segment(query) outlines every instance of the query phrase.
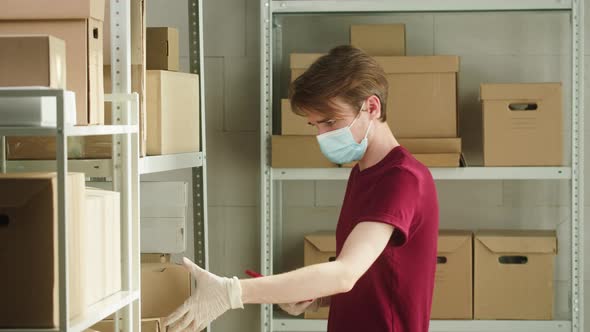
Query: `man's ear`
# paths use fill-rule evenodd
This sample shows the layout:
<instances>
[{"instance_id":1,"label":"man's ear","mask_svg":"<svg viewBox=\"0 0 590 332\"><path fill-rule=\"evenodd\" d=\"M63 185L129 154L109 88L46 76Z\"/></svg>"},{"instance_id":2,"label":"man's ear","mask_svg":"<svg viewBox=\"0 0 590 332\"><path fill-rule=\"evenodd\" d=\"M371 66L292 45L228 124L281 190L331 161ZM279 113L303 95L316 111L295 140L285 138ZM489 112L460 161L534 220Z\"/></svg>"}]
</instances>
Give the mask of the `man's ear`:
<instances>
[{"instance_id":1,"label":"man's ear","mask_svg":"<svg viewBox=\"0 0 590 332\"><path fill-rule=\"evenodd\" d=\"M367 104L366 109L371 119L376 119L380 118L381 114L381 104L380 100L377 96L373 95L367 99Z\"/></svg>"}]
</instances>

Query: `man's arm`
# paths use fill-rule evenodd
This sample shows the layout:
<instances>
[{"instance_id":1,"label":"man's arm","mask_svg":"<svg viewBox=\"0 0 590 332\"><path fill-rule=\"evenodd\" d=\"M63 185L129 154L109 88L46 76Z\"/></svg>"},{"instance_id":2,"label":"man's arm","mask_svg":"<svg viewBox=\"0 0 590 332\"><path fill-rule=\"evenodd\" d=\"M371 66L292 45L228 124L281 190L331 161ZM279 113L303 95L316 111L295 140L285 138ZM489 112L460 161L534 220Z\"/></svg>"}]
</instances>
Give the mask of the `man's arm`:
<instances>
[{"instance_id":1,"label":"man's arm","mask_svg":"<svg viewBox=\"0 0 590 332\"><path fill-rule=\"evenodd\" d=\"M347 239L340 254L335 261L308 266L294 271L277 275L253 279L240 280L243 303L289 303L302 301L350 291L356 283L375 261L383 251L392 236L394 229L391 225L379 222L362 222L357 224Z\"/></svg>"}]
</instances>

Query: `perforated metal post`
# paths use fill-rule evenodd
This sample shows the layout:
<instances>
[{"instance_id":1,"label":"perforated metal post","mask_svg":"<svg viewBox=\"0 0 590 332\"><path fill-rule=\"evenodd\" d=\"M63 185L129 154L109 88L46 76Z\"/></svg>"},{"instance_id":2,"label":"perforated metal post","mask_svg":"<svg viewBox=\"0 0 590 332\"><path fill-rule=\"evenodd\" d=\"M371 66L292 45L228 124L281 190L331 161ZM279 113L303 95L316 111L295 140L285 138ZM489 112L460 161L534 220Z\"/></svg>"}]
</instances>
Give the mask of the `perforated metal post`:
<instances>
[{"instance_id":1,"label":"perforated metal post","mask_svg":"<svg viewBox=\"0 0 590 332\"><path fill-rule=\"evenodd\" d=\"M132 191L131 173L128 162L123 165L122 154L128 158L131 154L131 140L129 135L118 135L113 137L113 148L112 152L113 166L113 190L121 192L121 236L122 290L133 290L133 279L138 277L133 275L133 252L132 248L133 242L131 223L134 217L132 209L132 199L130 195ZM131 11L130 0L111 0L110 5L111 27L111 65L112 93L131 93L131 34L130 15ZM139 331L139 319L134 319L139 313L139 303L135 303L133 307L127 306L121 310L120 315L122 319L120 323L123 331ZM129 102L114 102L112 106L112 123L117 125L127 123L129 119Z\"/></svg>"},{"instance_id":2,"label":"perforated metal post","mask_svg":"<svg viewBox=\"0 0 590 332\"><path fill-rule=\"evenodd\" d=\"M260 114L261 118L261 199L261 273L268 275L272 275L273 249L273 228L272 197L273 193L272 178L272 174L270 166L270 141L272 134L272 60L273 53L272 46L272 23L271 0L264 0L261 2L260 15L261 51L260 55L261 59L260 73L261 81L261 110ZM272 305L265 304L261 306L261 331L266 332L272 332L273 316Z\"/></svg>"},{"instance_id":3,"label":"perforated metal post","mask_svg":"<svg viewBox=\"0 0 590 332\"><path fill-rule=\"evenodd\" d=\"M583 271L584 265L584 147L584 30L584 0L573 0L571 18L572 30L572 118L572 209L571 213L572 223L571 227L572 233L572 250L571 254L572 264L572 289L571 294L572 332L584 332L584 275Z\"/></svg>"}]
</instances>

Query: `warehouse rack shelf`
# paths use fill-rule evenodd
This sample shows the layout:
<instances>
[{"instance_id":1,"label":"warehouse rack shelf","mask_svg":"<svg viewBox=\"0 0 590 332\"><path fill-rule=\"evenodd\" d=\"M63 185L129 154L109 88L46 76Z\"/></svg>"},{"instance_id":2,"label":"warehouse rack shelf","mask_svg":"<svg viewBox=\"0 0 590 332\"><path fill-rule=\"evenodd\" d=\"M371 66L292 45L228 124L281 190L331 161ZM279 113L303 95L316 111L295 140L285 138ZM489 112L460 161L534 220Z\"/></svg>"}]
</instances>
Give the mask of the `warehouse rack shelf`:
<instances>
[{"instance_id":1,"label":"warehouse rack shelf","mask_svg":"<svg viewBox=\"0 0 590 332\"><path fill-rule=\"evenodd\" d=\"M6 172L5 136L32 136L37 135L52 136L56 137L56 158L53 170L57 172L57 252L58 285L59 317L57 329L40 329L46 331L81 331L112 314L136 304L138 309L139 291L138 273L139 256L138 186L139 182L138 165L138 94L120 93L106 97L111 100L122 103L132 107L123 107L120 114L121 124L105 126L65 126L64 103L64 90L56 89L36 90L26 89L0 90L0 96L20 98L33 97L55 97L57 125L53 127L0 127L0 162L2 173ZM120 141L119 153L112 164L118 166L118 177L114 177L115 189L121 193L121 291L114 294L88 307L80 316L70 320L69 315L68 253L68 242L66 188L68 170L67 153L68 137L88 135L115 135ZM132 323L129 309L123 317L123 325ZM23 329L17 331L39 331L39 329Z\"/></svg>"},{"instance_id":2,"label":"warehouse rack shelf","mask_svg":"<svg viewBox=\"0 0 590 332\"><path fill-rule=\"evenodd\" d=\"M186 153L156 156L147 156L139 159L139 174L147 174L189 168L201 167L203 165L204 155L201 151L200 152ZM71 171L85 173L88 178L99 178L112 179L112 159L71 159L67 161ZM46 171L55 169L56 165L55 160L8 160L6 168L10 172L35 171Z\"/></svg>"},{"instance_id":3,"label":"warehouse rack shelf","mask_svg":"<svg viewBox=\"0 0 590 332\"><path fill-rule=\"evenodd\" d=\"M484 321L486 320L476 321L442 320L432 320L430 326L430 332L464 332L481 331L490 332L499 331L522 332L567 332L571 331L571 322L567 321ZM274 321L274 331L304 332L317 332L326 331L327 327L327 320L316 320L297 318L289 318L281 314L276 314L277 318Z\"/></svg>"},{"instance_id":4,"label":"warehouse rack shelf","mask_svg":"<svg viewBox=\"0 0 590 332\"><path fill-rule=\"evenodd\" d=\"M414 1L410 0L397 0L393 1L387 0L370 0L366 1L360 0L345 1L317 0L312 1L300 0L288 0L284 1L269 1L263 1L266 7L271 6L272 13L303 13L307 14L312 13L352 13L375 12L426 12L449 11L504 11L527 10L571 10L573 7L573 0L520 0L516 1L506 0L482 1L460 0L447 0L443 1L431 0Z\"/></svg>"},{"instance_id":5,"label":"warehouse rack shelf","mask_svg":"<svg viewBox=\"0 0 590 332\"><path fill-rule=\"evenodd\" d=\"M111 314L139 299L139 291L121 291L110 296L102 300L88 308L87 312L71 320L68 331L82 332L84 331L98 322ZM61 331L58 329L36 329L35 332L56 332ZM22 332L28 330L22 329L2 329L3 332Z\"/></svg>"},{"instance_id":6,"label":"warehouse rack shelf","mask_svg":"<svg viewBox=\"0 0 590 332\"><path fill-rule=\"evenodd\" d=\"M187 153L139 158L138 115L138 94L131 91L131 0L106 0L110 3L111 21L110 27L104 27L111 30L111 72L113 93L105 96L105 101L120 107L113 107L113 125L103 126L64 126L63 103L63 91L50 89L34 90L21 89L1 90L0 96L55 96L58 113L58 125L50 128L26 128L0 127L0 168L3 172L24 171L58 171L58 209L59 223L58 227L59 301L59 323L67 322L54 329L32 329L0 330L25 332L42 331L82 331L113 313L122 331L127 332L140 330L140 256L139 233L139 175L188 168L193 170L194 223L195 245L195 262L208 268L207 227L206 135L205 117L202 0L188 0L190 73L199 74L200 152ZM122 290L91 306L79 317L69 320L67 306L67 267L65 261L67 244L62 239L66 239L65 218L65 174L69 171L84 172L87 178L113 180L113 190L121 192L122 280ZM55 160L6 160L5 136L57 136L57 155ZM67 159L67 136L113 135L113 154L111 159L79 160Z\"/></svg>"},{"instance_id":7,"label":"warehouse rack shelf","mask_svg":"<svg viewBox=\"0 0 590 332\"><path fill-rule=\"evenodd\" d=\"M571 167L462 167L458 168L429 168L435 180L566 180L571 179ZM351 168L272 168L272 180L347 180L350 173Z\"/></svg>"},{"instance_id":8,"label":"warehouse rack shelf","mask_svg":"<svg viewBox=\"0 0 590 332\"><path fill-rule=\"evenodd\" d=\"M271 158L271 138L273 131L273 108L280 97L274 76L278 74L276 61L283 61L281 15L312 15L316 16L336 14L401 13L545 11L563 12L570 14L571 38L571 79L572 85L571 102L571 158L566 167L486 167L430 168L436 180L563 180L571 183L571 247L569 251L571 261L569 299L570 310L565 320L538 321L515 320L511 321L431 321L431 331L478 331L482 332L495 331L555 331L584 332L583 250L584 186L583 180L584 128L584 0L492 0L482 1L460 0L426 0L422 1L402 0L351 0L347 1L327 0L308 1L304 0L262 0L260 16L261 58L260 78L261 90L260 96L261 106L260 118L261 130L260 142L261 146L261 223L260 227L261 255L261 273L271 275L281 263L282 210L283 181L308 180L346 180L351 170L344 168L272 168L270 164ZM280 313L274 313L271 305L261 305L261 332L284 331L326 331L326 320L311 320L288 318Z\"/></svg>"}]
</instances>

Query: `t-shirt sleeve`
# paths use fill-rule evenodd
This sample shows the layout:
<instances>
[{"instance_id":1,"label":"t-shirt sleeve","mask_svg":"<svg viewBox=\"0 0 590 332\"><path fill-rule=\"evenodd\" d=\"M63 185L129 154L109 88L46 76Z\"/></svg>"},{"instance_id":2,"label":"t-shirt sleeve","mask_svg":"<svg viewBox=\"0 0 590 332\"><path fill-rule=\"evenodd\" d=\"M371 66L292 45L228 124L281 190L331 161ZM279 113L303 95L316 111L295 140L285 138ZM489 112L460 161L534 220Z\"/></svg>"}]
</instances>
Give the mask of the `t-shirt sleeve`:
<instances>
[{"instance_id":1,"label":"t-shirt sleeve","mask_svg":"<svg viewBox=\"0 0 590 332\"><path fill-rule=\"evenodd\" d=\"M356 222L357 223L368 221L385 223L393 226L395 230L392 236L392 241L395 246L401 246L405 244L410 234L411 227L414 220L417 208L420 203L420 195L419 180L416 175L408 170L400 168L394 168L385 175L379 181L371 190L371 195L370 202L365 207Z\"/></svg>"}]
</instances>

